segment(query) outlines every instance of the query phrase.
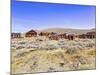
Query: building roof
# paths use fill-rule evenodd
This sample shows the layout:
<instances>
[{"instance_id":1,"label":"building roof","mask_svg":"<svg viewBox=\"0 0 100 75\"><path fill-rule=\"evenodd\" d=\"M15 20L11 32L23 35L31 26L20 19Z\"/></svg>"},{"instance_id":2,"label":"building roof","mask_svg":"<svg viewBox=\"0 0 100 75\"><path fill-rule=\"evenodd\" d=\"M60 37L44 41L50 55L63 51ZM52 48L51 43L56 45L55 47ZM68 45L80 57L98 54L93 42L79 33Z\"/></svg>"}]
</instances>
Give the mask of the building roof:
<instances>
[{"instance_id":1,"label":"building roof","mask_svg":"<svg viewBox=\"0 0 100 75\"><path fill-rule=\"evenodd\" d=\"M22 34L20 33L10 33L13 34Z\"/></svg>"},{"instance_id":2,"label":"building roof","mask_svg":"<svg viewBox=\"0 0 100 75\"><path fill-rule=\"evenodd\" d=\"M95 35L97 33L93 32L87 32L86 35L89 35L94 34Z\"/></svg>"},{"instance_id":3,"label":"building roof","mask_svg":"<svg viewBox=\"0 0 100 75\"><path fill-rule=\"evenodd\" d=\"M31 30L26 33L38 33L34 30Z\"/></svg>"}]
</instances>

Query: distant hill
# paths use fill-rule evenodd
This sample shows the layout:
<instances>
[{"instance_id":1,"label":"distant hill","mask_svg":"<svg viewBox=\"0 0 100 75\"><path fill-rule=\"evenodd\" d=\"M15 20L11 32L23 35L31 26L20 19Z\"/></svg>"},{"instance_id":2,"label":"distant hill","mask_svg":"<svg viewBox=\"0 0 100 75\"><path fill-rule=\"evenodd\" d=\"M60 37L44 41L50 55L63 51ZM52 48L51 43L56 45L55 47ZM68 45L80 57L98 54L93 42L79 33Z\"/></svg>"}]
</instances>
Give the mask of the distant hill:
<instances>
[{"instance_id":1,"label":"distant hill","mask_svg":"<svg viewBox=\"0 0 100 75\"><path fill-rule=\"evenodd\" d=\"M95 28L91 29L75 29L67 28L69 29L65 28L49 28L47 29L41 30L41 32L49 32L62 33L70 33L81 34L93 31L95 31Z\"/></svg>"}]
</instances>

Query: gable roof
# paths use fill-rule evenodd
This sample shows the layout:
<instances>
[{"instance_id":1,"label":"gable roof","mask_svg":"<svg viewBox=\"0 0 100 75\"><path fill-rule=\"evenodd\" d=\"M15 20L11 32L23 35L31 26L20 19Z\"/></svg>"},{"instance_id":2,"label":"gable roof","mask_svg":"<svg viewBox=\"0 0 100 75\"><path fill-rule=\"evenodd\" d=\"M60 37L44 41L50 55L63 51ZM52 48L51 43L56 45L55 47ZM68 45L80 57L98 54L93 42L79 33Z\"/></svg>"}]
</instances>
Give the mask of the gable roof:
<instances>
[{"instance_id":1,"label":"gable roof","mask_svg":"<svg viewBox=\"0 0 100 75\"><path fill-rule=\"evenodd\" d=\"M31 30L26 33L38 33L34 30Z\"/></svg>"}]
</instances>

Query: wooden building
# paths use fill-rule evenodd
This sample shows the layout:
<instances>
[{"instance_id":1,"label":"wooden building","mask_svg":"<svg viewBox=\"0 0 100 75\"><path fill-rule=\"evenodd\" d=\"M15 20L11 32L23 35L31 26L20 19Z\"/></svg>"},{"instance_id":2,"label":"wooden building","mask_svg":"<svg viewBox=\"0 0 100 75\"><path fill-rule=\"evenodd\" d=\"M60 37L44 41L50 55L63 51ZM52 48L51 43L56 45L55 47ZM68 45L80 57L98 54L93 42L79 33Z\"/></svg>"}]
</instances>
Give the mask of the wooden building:
<instances>
[{"instance_id":1,"label":"wooden building","mask_svg":"<svg viewBox=\"0 0 100 75\"><path fill-rule=\"evenodd\" d=\"M67 35L65 33L63 34L58 34L58 37L62 39L67 39Z\"/></svg>"},{"instance_id":2,"label":"wooden building","mask_svg":"<svg viewBox=\"0 0 100 75\"><path fill-rule=\"evenodd\" d=\"M46 32L41 32L40 31L39 36L49 36L50 33Z\"/></svg>"},{"instance_id":3,"label":"wooden building","mask_svg":"<svg viewBox=\"0 0 100 75\"><path fill-rule=\"evenodd\" d=\"M48 37L56 34L57 33L51 32L41 32L40 31L39 36L44 36Z\"/></svg>"},{"instance_id":4,"label":"wooden building","mask_svg":"<svg viewBox=\"0 0 100 75\"><path fill-rule=\"evenodd\" d=\"M57 34L49 37L49 39L54 40L65 39L74 40L75 39L75 35L73 34L68 34L64 33L62 34Z\"/></svg>"},{"instance_id":5,"label":"wooden building","mask_svg":"<svg viewBox=\"0 0 100 75\"><path fill-rule=\"evenodd\" d=\"M36 37L37 36L37 32L33 30L28 31L25 35L25 37Z\"/></svg>"},{"instance_id":6,"label":"wooden building","mask_svg":"<svg viewBox=\"0 0 100 75\"><path fill-rule=\"evenodd\" d=\"M70 40L74 40L75 39L75 35L73 34L68 34L67 38Z\"/></svg>"},{"instance_id":7,"label":"wooden building","mask_svg":"<svg viewBox=\"0 0 100 75\"><path fill-rule=\"evenodd\" d=\"M48 38L51 40L59 40L59 37L55 35L53 35Z\"/></svg>"},{"instance_id":8,"label":"wooden building","mask_svg":"<svg viewBox=\"0 0 100 75\"><path fill-rule=\"evenodd\" d=\"M87 32L86 34L82 34L78 36L79 38L86 39L86 38L91 39L96 37L96 33L94 32Z\"/></svg>"},{"instance_id":9,"label":"wooden building","mask_svg":"<svg viewBox=\"0 0 100 75\"><path fill-rule=\"evenodd\" d=\"M91 39L96 38L96 33L94 32L87 32L86 35L86 37Z\"/></svg>"},{"instance_id":10,"label":"wooden building","mask_svg":"<svg viewBox=\"0 0 100 75\"><path fill-rule=\"evenodd\" d=\"M83 39L87 38L86 34L82 34L77 36L80 38Z\"/></svg>"},{"instance_id":11,"label":"wooden building","mask_svg":"<svg viewBox=\"0 0 100 75\"><path fill-rule=\"evenodd\" d=\"M21 38L21 33L11 33L11 38Z\"/></svg>"}]
</instances>

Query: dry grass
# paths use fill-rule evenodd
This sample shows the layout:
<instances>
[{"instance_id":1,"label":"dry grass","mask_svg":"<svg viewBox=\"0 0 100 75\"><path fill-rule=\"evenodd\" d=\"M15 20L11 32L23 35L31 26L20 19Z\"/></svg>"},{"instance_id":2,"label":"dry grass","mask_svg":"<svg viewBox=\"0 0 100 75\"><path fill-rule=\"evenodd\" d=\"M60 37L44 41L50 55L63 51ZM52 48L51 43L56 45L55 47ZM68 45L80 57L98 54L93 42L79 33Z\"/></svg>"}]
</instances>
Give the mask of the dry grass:
<instances>
[{"instance_id":1,"label":"dry grass","mask_svg":"<svg viewBox=\"0 0 100 75\"><path fill-rule=\"evenodd\" d=\"M80 39L72 41L66 40L61 40L57 41L51 40L53 41L43 38L42 40L44 41L39 41L39 39L35 38L33 41L33 38L29 39L28 38L24 38L24 40L22 39L13 39L12 42L12 70L12 74L23 73L28 73L45 72L65 71L72 70L78 70L91 69L95 69L95 57L96 53L95 46L95 39ZM20 48L17 47L21 46L20 47Z\"/></svg>"}]
</instances>

